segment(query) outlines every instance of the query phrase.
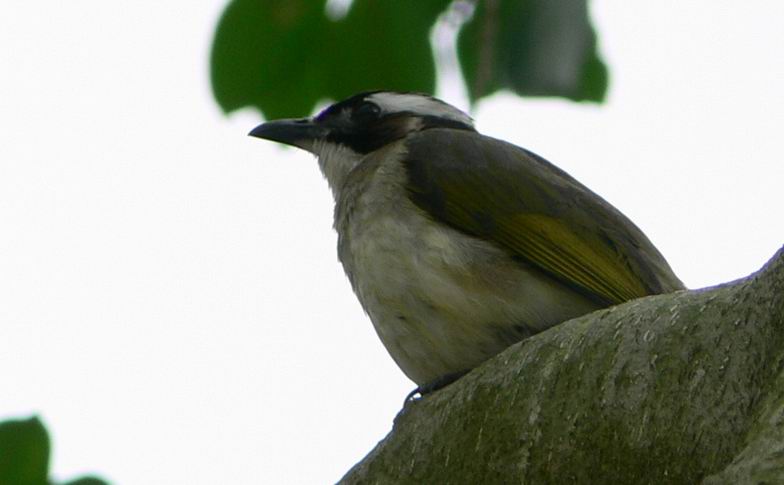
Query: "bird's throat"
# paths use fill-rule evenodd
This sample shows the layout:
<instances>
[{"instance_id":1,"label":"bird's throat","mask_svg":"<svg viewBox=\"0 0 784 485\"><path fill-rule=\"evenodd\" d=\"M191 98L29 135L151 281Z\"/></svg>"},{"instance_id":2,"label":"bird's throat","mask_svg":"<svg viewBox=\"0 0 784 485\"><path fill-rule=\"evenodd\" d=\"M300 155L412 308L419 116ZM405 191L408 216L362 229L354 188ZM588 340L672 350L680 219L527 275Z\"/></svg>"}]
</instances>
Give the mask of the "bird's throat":
<instances>
[{"instance_id":1,"label":"bird's throat","mask_svg":"<svg viewBox=\"0 0 784 485\"><path fill-rule=\"evenodd\" d=\"M336 201L338 200L341 190L349 173L357 166L364 155L358 153L343 145L327 142L319 142L314 148L314 152L317 154L319 166L323 174L326 179Z\"/></svg>"}]
</instances>

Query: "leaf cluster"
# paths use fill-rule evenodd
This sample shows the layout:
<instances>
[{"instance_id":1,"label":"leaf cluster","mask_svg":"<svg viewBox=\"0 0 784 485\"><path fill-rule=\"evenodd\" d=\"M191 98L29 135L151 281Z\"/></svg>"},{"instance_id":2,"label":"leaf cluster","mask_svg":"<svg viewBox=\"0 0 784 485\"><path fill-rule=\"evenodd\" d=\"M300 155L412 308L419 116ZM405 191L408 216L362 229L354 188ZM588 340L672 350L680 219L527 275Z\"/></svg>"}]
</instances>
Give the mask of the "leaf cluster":
<instances>
[{"instance_id":1,"label":"leaf cluster","mask_svg":"<svg viewBox=\"0 0 784 485\"><path fill-rule=\"evenodd\" d=\"M430 33L445 11L457 8L448 0L355 0L343 18L331 19L326 13L326 0L231 0L217 25L211 53L211 77L214 96L226 113L248 106L257 107L268 118L308 115L321 99L343 99L357 92L376 89L434 93L436 81L436 67L430 43ZM473 14L459 33L457 52L472 103L499 90L508 89L520 95L559 96L574 100L602 101L607 88L607 69L597 53L595 33L589 21L586 0L476 0Z\"/></svg>"}]
</instances>

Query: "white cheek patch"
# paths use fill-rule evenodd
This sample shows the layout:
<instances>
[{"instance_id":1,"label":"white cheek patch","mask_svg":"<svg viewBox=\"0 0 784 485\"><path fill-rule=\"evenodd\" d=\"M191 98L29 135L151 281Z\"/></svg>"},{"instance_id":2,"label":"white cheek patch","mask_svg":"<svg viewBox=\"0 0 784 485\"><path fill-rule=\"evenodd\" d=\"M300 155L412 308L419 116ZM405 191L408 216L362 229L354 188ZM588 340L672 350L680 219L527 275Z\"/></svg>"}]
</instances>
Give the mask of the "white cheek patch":
<instances>
[{"instance_id":1,"label":"white cheek patch","mask_svg":"<svg viewBox=\"0 0 784 485\"><path fill-rule=\"evenodd\" d=\"M384 112L389 113L407 111L424 116L433 116L453 120L473 127L473 121L470 116L454 107L437 99L422 95L405 93L379 92L371 95L366 99L378 105Z\"/></svg>"}]
</instances>

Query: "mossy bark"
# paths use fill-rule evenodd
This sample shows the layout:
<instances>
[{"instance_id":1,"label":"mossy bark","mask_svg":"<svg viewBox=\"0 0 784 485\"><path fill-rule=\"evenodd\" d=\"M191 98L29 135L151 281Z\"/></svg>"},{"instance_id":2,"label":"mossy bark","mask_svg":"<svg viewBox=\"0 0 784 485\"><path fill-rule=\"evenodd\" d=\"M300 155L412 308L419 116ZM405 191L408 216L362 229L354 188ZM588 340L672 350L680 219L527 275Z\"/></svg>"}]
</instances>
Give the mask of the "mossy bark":
<instances>
[{"instance_id":1,"label":"mossy bark","mask_svg":"<svg viewBox=\"0 0 784 485\"><path fill-rule=\"evenodd\" d=\"M761 271L742 280L712 288L644 298L574 319L512 346L449 387L404 406L388 436L342 478L341 483L504 483L559 484L766 483L784 483L784 248Z\"/></svg>"}]
</instances>

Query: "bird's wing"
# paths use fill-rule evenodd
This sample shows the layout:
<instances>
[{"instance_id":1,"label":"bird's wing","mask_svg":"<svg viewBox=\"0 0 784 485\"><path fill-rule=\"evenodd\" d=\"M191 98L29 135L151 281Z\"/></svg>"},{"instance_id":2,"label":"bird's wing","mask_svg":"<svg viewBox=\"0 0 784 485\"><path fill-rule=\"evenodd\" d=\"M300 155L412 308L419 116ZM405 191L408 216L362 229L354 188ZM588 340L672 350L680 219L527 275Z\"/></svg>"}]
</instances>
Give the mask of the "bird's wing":
<instances>
[{"instance_id":1,"label":"bird's wing","mask_svg":"<svg viewBox=\"0 0 784 485\"><path fill-rule=\"evenodd\" d=\"M404 162L408 178L408 189L411 200L434 219L470 235L493 242L508 251L512 257L535 266L606 304L618 303L646 295L673 291L684 287L659 252L639 229L616 209L564 172L537 155L508 143L468 131L431 128L412 136L406 144L408 149Z\"/></svg>"}]
</instances>

